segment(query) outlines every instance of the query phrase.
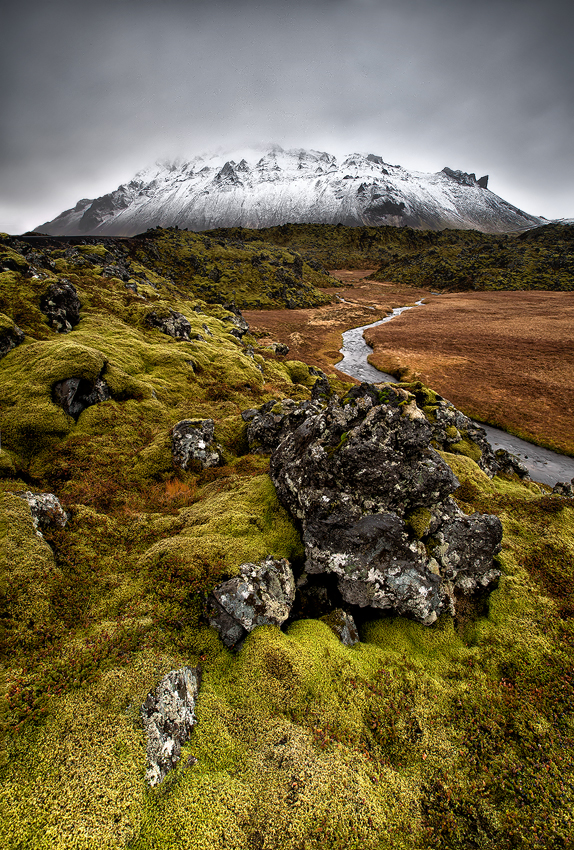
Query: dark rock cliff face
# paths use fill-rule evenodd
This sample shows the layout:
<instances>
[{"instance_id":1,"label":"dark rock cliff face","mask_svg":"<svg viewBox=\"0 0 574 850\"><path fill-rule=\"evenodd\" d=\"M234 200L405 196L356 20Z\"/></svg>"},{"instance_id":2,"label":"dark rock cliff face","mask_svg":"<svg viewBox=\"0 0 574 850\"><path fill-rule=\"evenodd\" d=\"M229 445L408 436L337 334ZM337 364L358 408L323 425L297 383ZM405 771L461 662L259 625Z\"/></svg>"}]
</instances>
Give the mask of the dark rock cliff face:
<instances>
[{"instance_id":1,"label":"dark rock cliff face","mask_svg":"<svg viewBox=\"0 0 574 850\"><path fill-rule=\"evenodd\" d=\"M340 594L348 605L391 611L409 616L429 625L444 611L455 613L457 595L467 595L493 585L500 573L492 559L499 550L503 532L498 517L487 515L465 516L450 497L459 484L449 467L430 444L434 432L412 394L403 389L363 385L341 401L337 397L307 406L303 421L290 410L278 432L279 441L271 457L271 474L281 501L302 526L306 557L306 575L328 574L336 577Z\"/></svg>"}]
</instances>

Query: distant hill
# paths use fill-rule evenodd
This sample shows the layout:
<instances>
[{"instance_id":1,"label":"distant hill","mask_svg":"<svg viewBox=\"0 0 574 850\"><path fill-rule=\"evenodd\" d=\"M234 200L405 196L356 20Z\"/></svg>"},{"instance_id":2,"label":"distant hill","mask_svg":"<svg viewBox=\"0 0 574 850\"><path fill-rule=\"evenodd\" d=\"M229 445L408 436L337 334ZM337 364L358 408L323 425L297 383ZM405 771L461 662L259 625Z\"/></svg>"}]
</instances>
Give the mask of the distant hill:
<instances>
[{"instance_id":1,"label":"distant hill","mask_svg":"<svg viewBox=\"0 0 574 850\"><path fill-rule=\"evenodd\" d=\"M517 233L505 234L487 234L476 231L450 229L442 231L418 230L407 227L351 227L311 224L291 224L257 230L241 228L221 229L210 232L210 237L229 240L243 244L261 245L269 243L301 253L308 262L330 269L342 268L375 269L374 280L389 281L411 286L453 290L516 289L529 289L571 291L574 287L574 224L555 222Z\"/></svg>"},{"instance_id":2,"label":"distant hill","mask_svg":"<svg viewBox=\"0 0 574 850\"><path fill-rule=\"evenodd\" d=\"M448 168L433 174L412 171L385 162L380 155L354 153L340 160L329 153L302 149L285 150L273 146L266 153L248 154L237 161L231 156L203 156L184 162L161 163L140 172L128 183L97 199L81 199L74 208L37 227L37 231L52 235L100 235L131 236L150 228L176 226L198 231L224 227L263 228L289 223L320 223L351 226L380 225L436 230L447 228L473 229L489 233L499 233L526 229L544 223L543 219L527 214L488 190L488 178Z\"/></svg>"}]
</instances>

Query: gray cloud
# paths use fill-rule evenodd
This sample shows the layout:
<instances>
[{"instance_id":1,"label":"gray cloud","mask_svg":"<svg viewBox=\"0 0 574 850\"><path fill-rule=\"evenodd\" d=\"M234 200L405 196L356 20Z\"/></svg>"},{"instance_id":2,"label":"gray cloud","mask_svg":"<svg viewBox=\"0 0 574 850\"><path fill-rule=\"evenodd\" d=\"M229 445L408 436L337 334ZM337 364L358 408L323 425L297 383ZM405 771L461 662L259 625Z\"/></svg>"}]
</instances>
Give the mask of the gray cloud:
<instances>
[{"instance_id":1,"label":"gray cloud","mask_svg":"<svg viewBox=\"0 0 574 850\"><path fill-rule=\"evenodd\" d=\"M16 232L35 226L83 197L94 197L112 189L155 159L272 141L288 146L310 146L339 154L361 149L379 153L389 161L423 171L437 171L445 165L491 175L491 189L529 212L555 217L574 215L572 157L574 72L569 41L574 15L569 4L550 0L543 4L522 0L313 0L267 2L166 0L161 4L138 0L102 0L97 4L74 0L24 0L5 14L1 62L0 228Z\"/></svg>"}]
</instances>

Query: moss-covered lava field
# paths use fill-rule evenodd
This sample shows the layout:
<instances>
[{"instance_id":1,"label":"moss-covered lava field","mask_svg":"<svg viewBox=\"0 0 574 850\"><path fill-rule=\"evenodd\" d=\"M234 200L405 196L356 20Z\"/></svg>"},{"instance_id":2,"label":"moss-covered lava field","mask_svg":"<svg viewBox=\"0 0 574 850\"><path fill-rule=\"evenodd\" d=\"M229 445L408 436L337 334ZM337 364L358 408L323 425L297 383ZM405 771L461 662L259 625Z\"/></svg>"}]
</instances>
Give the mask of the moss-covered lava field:
<instances>
[{"instance_id":1,"label":"moss-covered lava field","mask_svg":"<svg viewBox=\"0 0 574 850\"><path fill-rule=\"evenodd\" d=\"M512 475L489 478L466 453L442 454L462 484L454 496L464 511L496 514L502 522L501 580L491 594L474 598L454 617L445 614L431 627L391 614L360 622L360 643L347 648L323 620L310 618L254 629L238 652L227 649L205 617L206 595L247 561L288 557L297 576L303 569L303 543L298 528L277 499L266 455L250 453L242 412L274 399L309 400L318 372L238 327L238 308L311 308L329 302L331 281L321 266L344 267L327 253L215 235L158 230L130 240L1 237L0 244L1 437L0 468L0 592L2 671L0 706L0 840L6 849L125 850L324 850L470 850L568 850L574 829L574 500ZM157 788L148 787L140 705L166 672L185 665L202 667L195 725L177 766ZM183 469L174 464L170 432L184 418L213 419L222 461L216 467ZM69 516L65 526L36 529L24 492L54 493ZM73 380L108 390L76 415L62 406L56 389ZM72 286L80 302L78 320L68 329L51 318L48 293ZM158 325L180 315L185 337L171 336ZM329 374L330 389L342 394L350 387Z\"/></svg>"}]
</instances>

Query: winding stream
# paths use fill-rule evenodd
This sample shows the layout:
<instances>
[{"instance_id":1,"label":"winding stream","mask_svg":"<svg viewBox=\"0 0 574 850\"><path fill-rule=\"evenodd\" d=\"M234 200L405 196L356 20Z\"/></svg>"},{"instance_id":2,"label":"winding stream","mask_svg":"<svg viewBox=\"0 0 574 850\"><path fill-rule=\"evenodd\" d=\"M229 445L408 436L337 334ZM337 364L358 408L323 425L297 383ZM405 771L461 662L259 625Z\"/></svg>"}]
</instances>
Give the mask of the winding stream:
<instances>
[{"instance_id":1,"label":"winding stream","mask_svg":"<svg viewBox=\"0 0 574 850\"><path fill-rule=\"evenodd\" d=\"M487 438L494 450L505 449L519 458L527 468L533 480L552 486L558 481L569 481L574 478L574 459L525 441L502 430L479 423L486 432ZM421 300L411 307L395 308L390 315L378 321L346 331L342 334L343 345L340 351L344 358L335 365L338 370L361 381L373 383L384 382L397 382L393 376L377 369L368 362L368 355L372 353L372 349L366 342L363 335L364 331L393 320L396 316L425 302Z\"/></svg>"}]
</instances>

